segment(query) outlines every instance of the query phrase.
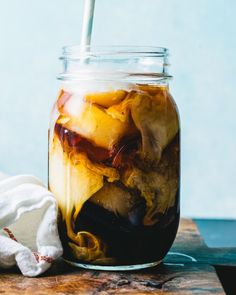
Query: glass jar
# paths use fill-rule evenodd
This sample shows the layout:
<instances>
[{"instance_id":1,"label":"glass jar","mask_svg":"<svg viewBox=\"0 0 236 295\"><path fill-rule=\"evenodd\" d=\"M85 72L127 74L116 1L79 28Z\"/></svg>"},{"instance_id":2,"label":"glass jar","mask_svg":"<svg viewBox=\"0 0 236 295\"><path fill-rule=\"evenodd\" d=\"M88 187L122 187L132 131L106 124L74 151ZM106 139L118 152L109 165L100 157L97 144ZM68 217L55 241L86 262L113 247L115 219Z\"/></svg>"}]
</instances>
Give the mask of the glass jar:
<instances>
[{"instance_id":1,"label":"glass jar","mask_svg":"<svg viewBox=\"0 0 236 295\"><path fill-rule=\"evenodd\" d=\"M180 162L179 123L177 107L169 91L168 81L170 77L167 72L168 64L168 50L164 48L144 47L88 47L84 53L78 46L64 47L62 59L65 70L58 77L61 82L60 91L52 112L49 141L49 188L57 199L59 208L59 231L64 250L64 258L72 264L91 269L114 270L141 269L159 264L167 253L173 243L179 223L179 194Z\"/></svg>"}]
</instances>

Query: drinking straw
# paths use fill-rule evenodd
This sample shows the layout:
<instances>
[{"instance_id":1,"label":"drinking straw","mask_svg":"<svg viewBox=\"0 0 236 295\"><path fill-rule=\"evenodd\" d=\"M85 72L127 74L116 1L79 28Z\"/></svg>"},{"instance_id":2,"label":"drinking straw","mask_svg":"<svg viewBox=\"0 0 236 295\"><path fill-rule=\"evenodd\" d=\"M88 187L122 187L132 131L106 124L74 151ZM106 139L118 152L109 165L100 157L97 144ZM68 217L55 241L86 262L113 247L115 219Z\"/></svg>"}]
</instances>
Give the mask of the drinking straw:
<instances>
[{"instance_id":1,"label":"drinking straw","mask_svg":"<svg viewBox=\"0 0 236 295\"><path fill-rule=\"evenodd\" d=\"M90 45L91 41L92 28L93 24L94 8L95 4L95 0L85 0L84 4L84 8L83 21L82 28L81 47L82 51L89 51L88 45Z\"/></svg>"}]
</instances>

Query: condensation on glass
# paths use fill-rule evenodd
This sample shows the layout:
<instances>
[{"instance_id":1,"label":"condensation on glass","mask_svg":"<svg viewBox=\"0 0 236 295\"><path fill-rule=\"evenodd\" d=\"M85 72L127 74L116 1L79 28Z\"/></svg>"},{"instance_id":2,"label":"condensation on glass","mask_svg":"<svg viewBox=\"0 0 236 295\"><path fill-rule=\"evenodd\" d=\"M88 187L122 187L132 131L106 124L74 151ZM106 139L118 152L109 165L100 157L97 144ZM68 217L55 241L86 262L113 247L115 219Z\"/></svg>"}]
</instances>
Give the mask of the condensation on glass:
<instances>
[{"instance_id":1,"label":"condensation on glass","mask_svg":"<svg viewBox=\"0 0 236 295\"><path fill-rule=\"evenodd\" d=\"M98 269L136 269L156 265L163 259L173 243L179 222L180 156L180 130L177 107L170 93L168 83L170 77L167 72L168 64L168 51L164 48L130 48L126 47L102 48L90 48L85 52L76 47L64 47L62 59L64 67L63 73L58 77L61 82L60 90L52 111L49 138L49 187L57 199L59 208L58 224L60 236L63 244L65 259L79 266Z\"/></svg>"}]
</instances>

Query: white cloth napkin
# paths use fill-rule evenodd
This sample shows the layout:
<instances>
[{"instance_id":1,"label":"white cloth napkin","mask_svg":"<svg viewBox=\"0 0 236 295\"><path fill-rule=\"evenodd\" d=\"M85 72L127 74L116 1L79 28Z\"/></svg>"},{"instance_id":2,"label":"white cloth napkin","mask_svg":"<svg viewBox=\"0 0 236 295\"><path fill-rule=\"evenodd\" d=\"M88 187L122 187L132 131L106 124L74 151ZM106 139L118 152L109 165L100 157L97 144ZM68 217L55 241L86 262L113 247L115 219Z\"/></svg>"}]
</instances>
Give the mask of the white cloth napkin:
<instances>
[{"instance_id":1,"label":"white cloth napkin","mask_svg":"<svg viewBox=\"0 0 236 295\"><path fill-rule=\"evenodd\" d=\"M62 255L62 248L58 233L57 224L57 206L56 201L52 194L48 191L38 179L29 175L22 175L4 178L0 174L0 268L9 268L17 264L23 275L33 277L43 273L48 269L56 258Z\"/></svg>"}]
</instances>

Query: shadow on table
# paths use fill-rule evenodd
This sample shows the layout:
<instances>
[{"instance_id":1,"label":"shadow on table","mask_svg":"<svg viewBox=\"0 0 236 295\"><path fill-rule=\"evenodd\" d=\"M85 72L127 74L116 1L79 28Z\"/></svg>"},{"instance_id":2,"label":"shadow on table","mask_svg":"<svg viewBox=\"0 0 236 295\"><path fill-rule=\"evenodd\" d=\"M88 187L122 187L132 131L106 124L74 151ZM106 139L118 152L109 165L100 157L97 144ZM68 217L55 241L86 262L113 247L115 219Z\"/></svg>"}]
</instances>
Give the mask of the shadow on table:
<instances>
[{"instance_id":1,"label":"shadow on table","mask_svg":"<svg viewBox=\"0 0 236 295\"><path fill-rule=\"evenodd\" d=\"M230 266L217 266L215 265L216 272L227 295L235 295L236 293L236 267Z\"/></svg>"}]
</instances>

